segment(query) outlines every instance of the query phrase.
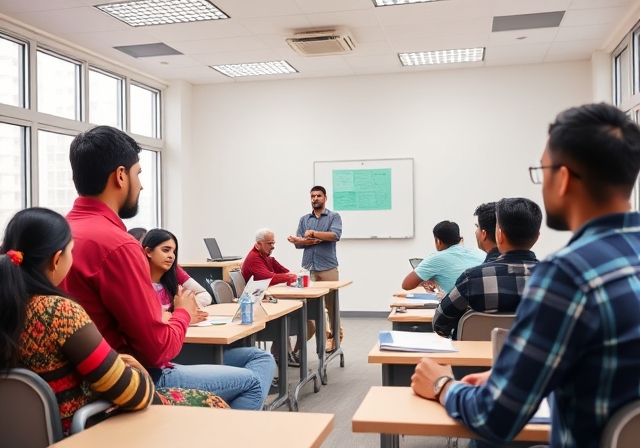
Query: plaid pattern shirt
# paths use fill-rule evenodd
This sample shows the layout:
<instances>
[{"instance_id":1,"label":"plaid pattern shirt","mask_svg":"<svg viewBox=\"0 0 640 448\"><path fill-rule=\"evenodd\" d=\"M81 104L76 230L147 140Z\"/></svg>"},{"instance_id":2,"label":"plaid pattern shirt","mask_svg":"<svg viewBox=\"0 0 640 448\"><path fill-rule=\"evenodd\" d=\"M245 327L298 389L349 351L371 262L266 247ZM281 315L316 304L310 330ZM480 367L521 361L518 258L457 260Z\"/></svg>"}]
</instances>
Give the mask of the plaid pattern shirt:
<instances>
[{"instance_id":1,"label":"plaid pattern shirt","mask_svg":"<svg viewBox=\"0 0 640 448\"><path fill-rule=\"evenodd\" d=\"M515 437L536 410L542 398L553 392L551 404L552 425L551 448L597 448L605 424L613 413L626 404L640 397L640 215L636 213L607 215L590 221L577 231L567 246L536 266L524 292L515 321L486 385L476 387L455 383L447 392L446 407L449 414L488 440L495 442L507 441Z\"/></svg>"},{"instance_id":2,"label":"plaid pattern shirt","mask_svg":"<svg viewBox=\"0 0 640 448\"><path fill-rule=\"evenodd\" d=\"M494 261L470 268L463 272L456 282L455 286L442 300L436 310L433 320L433 330L441 336L447 337L451 336L455 339L459 320L470 308L476 311L489 313L504 312L515 312L520 302L527 281L533 268L538 262L534 253L528 250L512 250L499 257Z\"/></svg>"}]
</instances>

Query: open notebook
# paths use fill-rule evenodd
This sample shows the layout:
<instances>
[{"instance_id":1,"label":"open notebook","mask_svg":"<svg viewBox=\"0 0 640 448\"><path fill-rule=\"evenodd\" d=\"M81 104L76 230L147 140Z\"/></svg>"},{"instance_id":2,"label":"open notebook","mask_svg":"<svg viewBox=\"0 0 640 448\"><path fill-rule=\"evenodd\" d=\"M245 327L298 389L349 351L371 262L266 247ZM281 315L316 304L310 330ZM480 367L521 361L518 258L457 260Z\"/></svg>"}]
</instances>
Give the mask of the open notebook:
<instances>
[{"instance_id":1,"label":"open notebook","mask_svg":"<svg viewBox=\"0 0 640 448\"><path fill-rule=\"evenodd\" d=\"M255 281L252 276L246 284L242 294L247 293L252 299L254 303L254 318L267 314L263 307L261 302L265 294L271 280L271 278ZM233 316L210 315L208 319L202 322L196 324L192 324L191 326L204 327L214 325L223 325L241 321L240 310L239 304Z\"/></svg>"}]
</instances>

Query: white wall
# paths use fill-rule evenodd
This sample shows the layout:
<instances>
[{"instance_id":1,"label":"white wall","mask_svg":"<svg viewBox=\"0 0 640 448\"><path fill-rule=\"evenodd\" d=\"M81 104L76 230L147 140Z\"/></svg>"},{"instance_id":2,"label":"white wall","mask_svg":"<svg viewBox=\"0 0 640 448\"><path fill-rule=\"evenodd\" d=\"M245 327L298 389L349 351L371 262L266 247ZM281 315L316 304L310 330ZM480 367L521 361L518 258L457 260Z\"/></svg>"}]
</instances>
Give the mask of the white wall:
<instances>
[{"instance_id":1,"label":"white wall","mask_svg":"<svg viewBox=\"0 0 640 448\"><path fill-rule=\"evenodd\" d=\"M182 174L183 204L167 199L167 210L182 210L181 261L202 261L207 256L202 237L218 237L224 254L245 255L252 245L255 230L264 226L274 229L278 243L274 256L292 270L299 270L301 255L285 238L295 232L299 217L310 210L308 190L313 185L313 161L410 157L415 159L415 238L408 240L343 240L337 244L341 278L354 280L354 284L340 293L342 310L388 310L389 299L410 269L407 259L433 251L432 227L444 218L458 222L468 245L475 245L473 211L478 204L504 197L523 196L542 204L540 187L530 183L527 167L538 162L545 143L548 124L565 108L592 101L592 68L588 61L549 64L415 72L403 74L300 80L273 81L196 86L193 91L191 170ZM544 229L535 250L542 257L564 245L569 235Z\"/></svg>"}]
</instances>

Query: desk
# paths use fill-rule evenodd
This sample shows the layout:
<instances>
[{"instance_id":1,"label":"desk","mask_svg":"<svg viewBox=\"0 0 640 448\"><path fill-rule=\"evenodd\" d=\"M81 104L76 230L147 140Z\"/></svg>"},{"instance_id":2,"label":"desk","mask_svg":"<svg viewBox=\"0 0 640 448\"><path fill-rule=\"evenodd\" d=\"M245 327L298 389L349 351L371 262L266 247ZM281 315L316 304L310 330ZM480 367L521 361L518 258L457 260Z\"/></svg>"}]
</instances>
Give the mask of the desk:
<instances>
[{"instance_id":1,"label":"desk","mask_svg":"<svg viewBox=\"0 0 640 448\"><path fill-rule=\"evenodd\" d=\"M452 341L454 347L459 350L458 352L440 353L428 353L385 351L379 350L379 343L375 344L368 356L368 364L382 364L382 386L410 386L410 378L414 371L416 366L422 358L429 358L440 364L455 366L473 366L490 367L493 361L491 341Z\"/></svg>"},{"instance_id":2,"label":"desk","mask_svg":"<svg viewBox=\"0 0 640 448\"><path fill-rule=\"evenodd\" d=\"M331 291L335 291L334 319L333 320L334 324L338 330L336 335L336 329L332 329L334 333L334 350L326 358L323 371L321 377L323 384L327 384L327 375L326 370L329 362L339 356L340 358L340 367L344 368L344 355L341 347L341 343L339 335L340 323L339 290L339 289L352 284L352 281L339 281L320 281L310 282L310 287L316 287L327 288Z\"/></svg>"},{"instance_id":3,"label":"desk","mask_svg":"<svg viewBox=\"0 0 640 448\"><path fill-rule=\"evenodd\" d=\"M430 332L432 332L432 321L435 313L435 309L413 308L415 309L407 309L405 313L397 313L395 309L389 314L388 319L392 324L392 330L397 331Z\"/></svg>"},{"instance_id":4,"label":"desk","mask_svg":"<svg viewBox=\"0 0 640 448\"><path fill-rule=\"evenodd\" d=\"M437 402L421 398L414 394L410 387L372 387L352 418L352 432L381 433L381 447L398 447L398 434L429 436L454 437L465 438L479 438L470 429L448 416L444 407ZM517 436L514 440L549 443L550 424L527 424Z\"/></svg>"},{"instance_id":5,"label":"desk","mask_svg":"<svg viewBox=\"0 0 640 448\"><path fill-rule=\"evenodd\" d=\"M403 290L397 293L393 294L394 297L397 297L406 298L407 294L422 294L427 293L427 292L424 287L420 286L410 290Z\"/></svg>"},{"instance_id":6,"label":"desk","mask_svg":"<svg viewBox=\"0 0 640 448\"><path fill-rule=\"evenodd\" d=\"M262 309L254 304L254 323L250 325L240 325L236 323L217 326L201 327L189 327L184 343L213 344L213 357L208 359L206 354L195 355L193 352L200 350L199 348L191 349L191 353L184 357L190 362L222 364L224 345L234 342L239 339L256 334L259 340L279 341L279 359L287 360L288 338L288 325L285 316L290 313L302 308L302 303L284 301L276 303L262 303ZM297 410L297 396L295 401L290 400L288 389L288 375L286 362L280 362L278 366L279 372L279 395L273 402L265 406L266 410L272 410L289 402L291 408ZM239 308L238 303L226 303L207 306L207 310L210 315L221 316L233 316ZM260 312L263 308L266 314ZM232 337L223 338L231 335Z\"/></svg>"},{"instance_id":7,"label":"desk","mask_svg":"<svg viewBox=\"0 0 640 448\"><path fill-rule=\"evenodd\" d=\"M171 406L151 406L143 411L120 414L51 446L57 448L111 448L115 447L124 448L178 446L206 447L213 446L278 448L285 446L295 448L319 448L333 428L333 414L264 412Z\"/></svg>"},{"instance_id":8,"label":"desk","mask_svg":"<svg viewBox=\"0 0 640 448\"><path fill-rule=\"evenodd\" d=\"M317 335L325 335L324 303L324 296L329 292L328 288L309 287L305 288L299 288L283 286L272 286L267 289L267 294L279 299L290 300L301 300L302 306L299 318L298 338L302 338L301 350L306 349L301 353L300 360L300 381L294 392L293 402L297 403L297 398L302 387L307 383L312 380L314 381L314 392L318 392L319 388L316 379L322 379L322 372L324 368L325 338ZM316 324L316 343L319 360L318 372L309 373L307 366L306 342L307 338L307 318L314 320ZM313 300L314 306L312 306L309 314L308 300ZM324 381L320 381L326 385L326 377Z\"/></svg>"},{"instance_id":9,"label":"desk","mask_svg":"<svg viewBox=\"0 0 640 448\"><path fill-rule=\"evenodd\" d=\"M229 274L229 271L236 269L240 269L243 261L242 259L240 260L217 262L193 263L180 263L180 265L193 279L206 289L213 299L214 295L210 285L214 280L223 280L227 282L231 282Z\"/></svg>"}]
</instances>

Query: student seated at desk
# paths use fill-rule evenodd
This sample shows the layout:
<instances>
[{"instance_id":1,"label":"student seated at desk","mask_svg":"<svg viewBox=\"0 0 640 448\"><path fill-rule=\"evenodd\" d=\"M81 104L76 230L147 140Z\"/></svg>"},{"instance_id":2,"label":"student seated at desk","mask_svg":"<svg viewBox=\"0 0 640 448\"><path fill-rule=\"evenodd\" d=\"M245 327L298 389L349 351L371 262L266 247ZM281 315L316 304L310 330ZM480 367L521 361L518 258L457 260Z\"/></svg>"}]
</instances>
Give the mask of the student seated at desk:
<instances>
[{"instance_id":1,"label":"student seated at desk","mask_svg":"<svg viewBox=\"0 0 640 448\"><path fill-rule=\"evenodd\" d=\"M249 347L232 349L225 352L223 365L178 365L171 362L181 351L188 326L198 309L192 292L181 290L174 299L174 312L167 322L162 321L162 310L151 282L149 265L138 241L128 234L122 220L136 215L141 188L139 153L142 149L130 136L118 129L107 126L98 126L78 135L71 143L70 156L74 184L79 195L67 217L74 239L74 263L61 287L75 298L85 309L107 341L116 351L130 353L149 371L157 387L196 388L216 393L236 409L261 409L268 394L275 367L272 356L264 351Z\"/></svg>"},{"instance_id":2,"label":"student seated at desk","mask_svg":"<svg viewBox=\"0 0 640 448\"><path fill-rule=\"evenodd\" d=\"M178 245L177 238L169 231L162 229L152 229L143 237L142 246L149 263L152 282L164 312L173 312L173 298L178 292L179 286L194 292L196 300L201 307L211 305L212 299L209 293L198 283L189 276L178 264ZM204 311L199 311L191 323L201 322L207 319L208 313Z\"/></svg>"},{"instance_id":3,"label":"student seated at desk","mask_svg":"<svg viewBox=\"0 0 640 448\"><path fill-rule=\"evenodd\" d=\"M271 278L270 285L274 285L282 283L291 284L297 280L297 275L291 272L283 266L271 255L275 247L275 234L270 230L265 228L257 231L254 246L246 257L241 268L241 272L246 282L253 276L254 280L262 280ZM289 352L288 364L292 367L298 367L300 363L299 355L298 354L302 341L297 340L294 350ZM315 325L313 320L307 320L307 339L311 339L315 333ZM272 344L272 353L277 353L278 349L277 344ZM289 328L296 328L295 323L292 318L292 324Z\"/></svg>"},{"instance_id":4,"label":"student seated at desk","mask_svg":"<svg viewBox=\"0 0 640 448\"><path fill-rule=\"evenodd\" d=\"M407 275L402 284L402 289L409 290L416 288L422 283L426 290L435 292L436 288L441 288L445 294L449 292L455 284L456 279L460 276L465 269L481 264L484 260L485 254L477 250L468 249L460 244L462 240L457 223L443 220L434 227L433 232L437 252L429 254L412 272Z\"/></svg>"},{"instance_id":5,"label":"student seated at desk","mask_svg":"<svg viewBox=\"0 0 640 448\"><path fill-rule=\"evenodd\" d=\"M559 114L549 129L549 137L539 166L529 168L532 183L541 183L548 227L557 230L574 232L567 246L538 263L527 282L516 318L491 372L466 377L461 383L451 380L449 368L423 359L412 376L412 386L417 395L442 402L450 416L491 442L500 443L513 439L534 414L542 399L553 393L551 404L551 448L598 448L606 424L619 409L640 398L640 215L630 211L630 197L640 171L640 129L627 114L612 106L602 103L573 108Z\"/></svg>"},{"instance_id":6,"label":"student seated at desk","mask_svg":"<svg viewBox=\"0 0 640 448\"><path fill-rule=\"evenodd\" d=\"M44 208L32 208L18 212L10 221L5 231L3 244L0 250L0 376L3 369L22 367L37 373L50 385L58 401L64 434L68 435L73 415L81 407L99 399L108 400L126 410L145 409L150 403L167 404L188 403L192 405L215 407L227 407L226 403L213 394L194 390L160 389L156 392L153 382L143 367L131 356L117 354L105 341L83 308L64 294L57 286L67 274L72 263L73 243L69 226L63 217L55 212Z\"/></svg>"},{"instance_id":7,"label":"student seated at desk","mask_svg":"<svg viewBox=\"0 0 640 448\"><path fill-rule=\"evenodd\" d=\"M494 230L498 247L502 255L494 261L485 263L465 270L456 282L455 286L442 300L436 310L432 323L434 331L442 336L456 338L458 322L469 309L489 313L515 313L521 299L525 284L538 261L535 255L530 249L538 239L542 216L539 206L531 200L522 198L503 199L496 204L497 224Z\"/></svg>"}]
</instances>

